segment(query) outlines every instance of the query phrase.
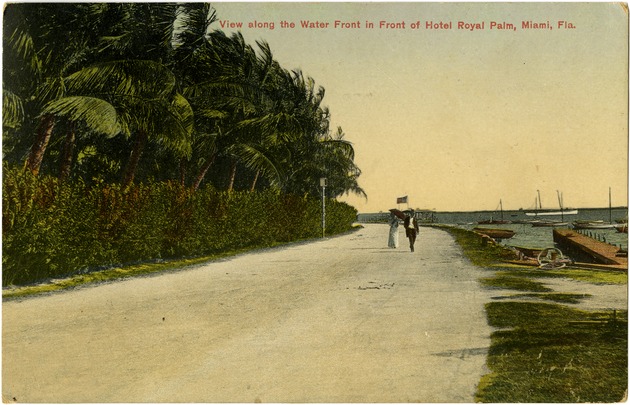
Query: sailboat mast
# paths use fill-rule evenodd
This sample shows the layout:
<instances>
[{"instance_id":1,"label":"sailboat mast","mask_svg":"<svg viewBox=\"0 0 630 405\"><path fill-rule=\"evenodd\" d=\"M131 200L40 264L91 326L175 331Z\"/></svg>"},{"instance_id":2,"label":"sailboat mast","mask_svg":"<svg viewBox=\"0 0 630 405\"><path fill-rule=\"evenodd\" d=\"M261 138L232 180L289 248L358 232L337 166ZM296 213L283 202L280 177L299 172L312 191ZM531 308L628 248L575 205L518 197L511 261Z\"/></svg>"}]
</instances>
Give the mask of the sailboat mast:
<instances>
[{"instance_id":1,"label":"sailboat mast","mask_svg":"<svg viewBox=\"0 0 630 405\"><path fill-rule=\"evenodd\" d=\"M612 212L611 195L611 187L609 187L609 223L612 224Z\"/></svg>"},{"instance_id":2,"label":"sailboat mast","mask_svg":"<svg viewBox=\"0 0 630 405\"><path fill-rule=\"evenodd\" d=\"M562 222L564 221L563 216L563 206L561 194L557 189L557 193L560 210L561 214L561 218Z\"/></svg>"}]
</instances>

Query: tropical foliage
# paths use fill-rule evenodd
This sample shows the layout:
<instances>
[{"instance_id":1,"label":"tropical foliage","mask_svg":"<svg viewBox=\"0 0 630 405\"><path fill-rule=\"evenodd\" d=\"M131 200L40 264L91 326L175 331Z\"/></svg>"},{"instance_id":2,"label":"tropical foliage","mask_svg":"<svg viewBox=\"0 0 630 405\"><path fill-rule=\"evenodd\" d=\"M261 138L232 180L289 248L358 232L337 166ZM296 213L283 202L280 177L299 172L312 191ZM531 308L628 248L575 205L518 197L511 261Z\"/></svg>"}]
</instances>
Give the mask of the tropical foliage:
<instances>
[{"instance_id":1,"label":"tropical foliage","mask_svg":"<svg viewBox=\"0 0 630 405\"><path fill-rule=\"evenodd\" d=\"M24 3L5 6L3 47L3 151L5 160L15 166L23 166L35 174L55 175L62 180L129 184L148 181L175 181L196 189L205 184L224 190L264 190L270 188L286 193L318 195L320 177L328 177L327 197L335 197L350 192L365 195L357 182L360 172L354 161L354 151L341 129L330 130L330 111L323 105L324 89L300 71L281 68L264 40L250 46L240 34L228 35L212 28L218 16L208 3Z\"/></svg>"},{"instance_id":2,"label":"tropical foliage","mask_svg":"<svg viewBox=\"0 0 630 405\"><path fill-rule=\"evenodd\" d=\"M321 237L321 201L305 196L300 197L270 189L258 192L242 191L218 191L208 187L196 191L177 182L148 182L125 187L119 184L88 185L80 181L68 183L51 176L36 176L28 171L5 168L3 182L3 235L2 276L3 286L23 284L116 266L162 259L203 256L228 251L269 246L309 238ZM331 199L326 206L327 221L326 234L335 234L349 230L356 218L356 209L346 204Z\"/></svg>"},{"instance_id":3,"label":"tropical foliage","mask_svg":"<svg viewBox=\"0 0 630 405\"><path fill-rule=\"evenodd\" d=\"M327 207L337 206L334 198L349 192L365 196L357 181L360 171L354 162L354 150L341 128L330 129L330 111L323 105L324 89L299 70L285 69L275 60L270 46L264 40L249 45L240 33L229 35L214 28L218 16L209 3L14 3L5 5L3 31L3 283L30 280L98 265L197 254L216 249L263 245L312 235L319 230L320 177L327 177ZM227 231L227 224L245 213L260 230L237 243L212 234ZM288 211L316 222L297 226L298 231L269 227L269 221L287 222L276 213ZM329 212L341 222L338 230L347 229L356 211L340 203L340 211ZM82 249L88 240L93 250ZM331 231L337 226L329 220Z\"/></svg>"}]
</instances>

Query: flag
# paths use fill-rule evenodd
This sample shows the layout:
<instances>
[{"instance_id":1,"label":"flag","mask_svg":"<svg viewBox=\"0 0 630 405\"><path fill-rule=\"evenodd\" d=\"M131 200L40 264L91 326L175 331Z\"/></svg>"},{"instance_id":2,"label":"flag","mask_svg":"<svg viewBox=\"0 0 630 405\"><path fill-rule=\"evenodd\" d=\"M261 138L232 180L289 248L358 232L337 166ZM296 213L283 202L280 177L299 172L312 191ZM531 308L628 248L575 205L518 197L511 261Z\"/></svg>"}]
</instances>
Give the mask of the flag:
<instances>
[{"instance_id":1,"label":"flag","mask_svg":"<svg viewBox=\"0 0 630 405\"><path fill-rule=\"evenodd\" d=\"M402 204L407 203L408 196L404 196L402 197L398 197L397 200L397 204Z\"/></svg>"}]
</instances>

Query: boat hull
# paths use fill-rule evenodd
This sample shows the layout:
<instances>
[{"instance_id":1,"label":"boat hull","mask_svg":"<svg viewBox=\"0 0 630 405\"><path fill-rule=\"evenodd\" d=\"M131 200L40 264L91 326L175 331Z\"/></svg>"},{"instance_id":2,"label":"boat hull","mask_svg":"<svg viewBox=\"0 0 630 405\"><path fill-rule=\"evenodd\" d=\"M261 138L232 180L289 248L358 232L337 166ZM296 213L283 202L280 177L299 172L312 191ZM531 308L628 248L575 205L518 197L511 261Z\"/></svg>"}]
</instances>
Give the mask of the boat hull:
<instances>
[{"instance_id":1,"label":"boat hull","mask_svg":"<svg viewBox=\"0 0 630 405\"><path fill-rule=\"evenodd\" d=\"M546 221L541 221L539 222L533 222L532 225L534 227L558 227L566 226L570 225L566 222Z\"/></svg>"},{"instance_id":2,"label":"boat hull","mask_svg":"<svg viewBox=\"0 0 630 405\"><path fill-rule=\"evenodd\" d=\"M628 233L628 225L626 224L617 224L615 227L617 231L617 232L622 233Z\"/></svg>"},{"instance_id":3,"label":"boat hull","mask_svg":"<svg viewBox=\"0 0 630 405\"><path fill-rule=\"evenodd\" d=\"M562 211L546 211L530 212L526 212L525 215L530 216L551 216L572 215L576 215L578 214L578 210L564 210Z\"/></svg>"},{"instance_id":4,"label":"boat hull","mask_svg":"<svg viewBox=\"0 0 630 405\"><path fill-rule=\"evenodd\" d=\"M611 229L615 228L615 224L603 223L586 223L574 222L572 225L574 229Z\"/></svg>"},{"instance_id":5,"label":"boat hull","mask_svg":"<svg viewBox=\"0 0 630 405\"><path fill-rule=\"evenodd\" d=\"M473 231L478 233L489 237L493 239L507 239L511 238L515 235L515 231L505 229L483 228L474 228Z\"/></svg>"}]
</instances>

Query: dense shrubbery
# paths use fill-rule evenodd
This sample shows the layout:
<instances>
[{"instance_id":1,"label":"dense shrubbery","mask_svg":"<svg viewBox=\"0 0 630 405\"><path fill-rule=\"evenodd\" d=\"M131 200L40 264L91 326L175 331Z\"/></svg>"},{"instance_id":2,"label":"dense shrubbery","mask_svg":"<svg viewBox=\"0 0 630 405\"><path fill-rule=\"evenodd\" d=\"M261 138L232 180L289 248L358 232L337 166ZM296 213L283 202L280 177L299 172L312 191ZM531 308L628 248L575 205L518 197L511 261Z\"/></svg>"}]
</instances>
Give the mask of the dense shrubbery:
<instances>
[{"instance_id":1,"label":"dense shrubbery","mask_svg":"<svg viewBox=\"0 0 630 405\"><path fill-rule=\"evenodd\" d=\"M133 185L125 191L118 185L89 186L82 183L62 183L51 177L36 177L27 172L5 168L3 178L3 286L24 284L97 268L162 258L189 257L248 247L268 246L277 242L287 242L321 235L321 202L311 197L300 197L272 191L254 192L221 192L208 188L195 191L170 182ZM327 235L349 230L356 217L356 209L346 204L330 199L327 203Z\"/></svg>"}]
</instances>

